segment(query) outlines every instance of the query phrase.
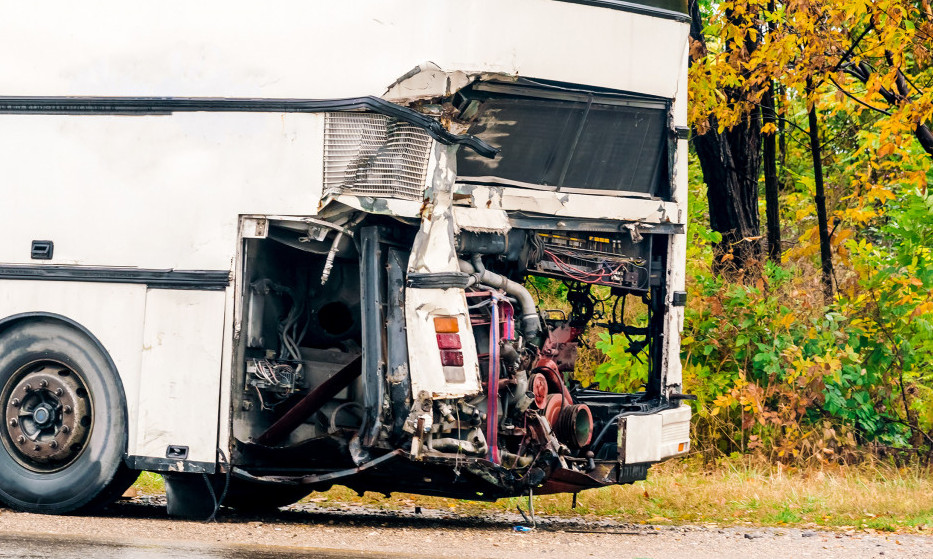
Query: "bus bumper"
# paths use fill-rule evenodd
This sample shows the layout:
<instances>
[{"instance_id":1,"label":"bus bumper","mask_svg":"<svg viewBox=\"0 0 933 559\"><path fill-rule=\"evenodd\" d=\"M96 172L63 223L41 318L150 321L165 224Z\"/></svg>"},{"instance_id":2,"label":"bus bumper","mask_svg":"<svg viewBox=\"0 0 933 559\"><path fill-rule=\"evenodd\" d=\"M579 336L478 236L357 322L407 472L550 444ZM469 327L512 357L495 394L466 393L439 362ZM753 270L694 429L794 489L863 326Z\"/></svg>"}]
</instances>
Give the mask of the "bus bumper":
<instances>
[{"instance_id":1,"label":"bus bumper","mask_svg":"<svg viewBox=\"0 0 933 559\"><path fill-rule=\"evenodd\" d=\"M626 464L659 462L669 458L687 453L690 448L690 428L691 408L685 404L678 407L665 410L649 415L633 415L619 418L618 445L620 461Z\"/></svg>"}]
</instances>

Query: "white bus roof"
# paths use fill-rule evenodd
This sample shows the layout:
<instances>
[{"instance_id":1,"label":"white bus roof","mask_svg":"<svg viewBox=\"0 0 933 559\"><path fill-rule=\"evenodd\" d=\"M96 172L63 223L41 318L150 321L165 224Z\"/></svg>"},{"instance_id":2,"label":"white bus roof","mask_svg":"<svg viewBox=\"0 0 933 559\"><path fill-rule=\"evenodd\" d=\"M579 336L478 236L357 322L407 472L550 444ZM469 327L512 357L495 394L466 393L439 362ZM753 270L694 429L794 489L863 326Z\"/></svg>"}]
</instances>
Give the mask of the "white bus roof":
<instances>
[{"instance_id":1,"label":"white bus roof","mask_svg":"<svg viewBox=\"0 0 933 559\"><path fill-rule=\"evenodd\" d=\"M364 0L329 3L288 0L271 3L208 0L203 2L169 0L148 6L117 0L39 4L2 0L4 17L0 21L0 63L5 79L0 82L1 96L144 96L286 98L316 99L384 95L386 88L415 66L431 62L444 71L493 72L609 88L673 98L684 63L688 26L676 11L652 9L657 0L634 4L613 1L493 0L438 1L434 0Z\"/></svg>"}]
</instances>

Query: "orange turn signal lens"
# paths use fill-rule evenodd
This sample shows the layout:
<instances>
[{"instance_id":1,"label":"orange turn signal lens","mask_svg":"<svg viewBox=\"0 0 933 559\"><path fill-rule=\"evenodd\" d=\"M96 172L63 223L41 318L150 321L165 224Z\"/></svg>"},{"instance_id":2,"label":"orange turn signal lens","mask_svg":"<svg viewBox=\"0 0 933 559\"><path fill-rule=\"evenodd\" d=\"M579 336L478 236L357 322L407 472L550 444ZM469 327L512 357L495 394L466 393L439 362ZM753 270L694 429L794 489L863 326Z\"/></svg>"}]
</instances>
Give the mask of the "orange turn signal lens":
<instances>
[{"instance_id":1,"label":"orange turn signal lens","mask_svg":"<svg viewBox=\"0 0 933 559\"><path fill-rule=\"evenodd\" d=\"M456 317L434 317L434 324L436 333L459 333L459 325Z\"/></svg>"},{"instance_id":2,"label":"orange turn signal lens","mask_svg":"<svg viewBox=\"0 0 933 559\"><path fill-rule=\"evenodd\" d=\"M685 448L685 443L680 443L678 447L678 452L683 452Z\"/></svg>"}]
</instances>

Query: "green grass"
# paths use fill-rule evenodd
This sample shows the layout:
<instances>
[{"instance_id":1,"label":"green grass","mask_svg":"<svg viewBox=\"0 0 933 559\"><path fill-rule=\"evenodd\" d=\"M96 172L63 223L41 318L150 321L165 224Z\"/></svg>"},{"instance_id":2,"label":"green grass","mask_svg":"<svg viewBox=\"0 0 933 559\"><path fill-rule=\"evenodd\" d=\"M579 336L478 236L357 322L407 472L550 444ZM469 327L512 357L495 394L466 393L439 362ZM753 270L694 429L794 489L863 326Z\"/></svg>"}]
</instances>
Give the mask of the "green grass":
<instances>
[{"instance_id":1,"label":"green grass","mask_svg":"<svg viewBox=\"0 0 933 559\"><path fill-rule=\"evenodd\" d=\"M616 486L586 491L579 494L577 509L571 509L571 495L535 496L535 510L541 514L586 517L609 517L628 522L781 526L811 528L815 527L925 533L933 532L933 471L917 467L899 469L884 465L812 468L801 470L727 462L715 468L703 467L687 461L675 461L653 467L645 481L626 486ZM350 502L388 509L408 508L416 505L466 514L482 513L488 511L514 511L517 504L525 508L525 498L502 499L494 504L396 493L389 500L375 492L360 496L346 488L338 486L327 492L311 494L307 499L322 505ZM162 477L144 473L136 485L142 495L162 492Z\"/></svg>"},{"instance_id":2,"label":"green grass","mask_svg":"<svg viewBox=\"0 0 933 559\"><path fill-rule=\"evenodd\" d=\"M164 494L164 481L161 475L150 472L142 472L140 476L134 484L134 486L140 495L157 495Z\"/></svg>"}]
</instances>

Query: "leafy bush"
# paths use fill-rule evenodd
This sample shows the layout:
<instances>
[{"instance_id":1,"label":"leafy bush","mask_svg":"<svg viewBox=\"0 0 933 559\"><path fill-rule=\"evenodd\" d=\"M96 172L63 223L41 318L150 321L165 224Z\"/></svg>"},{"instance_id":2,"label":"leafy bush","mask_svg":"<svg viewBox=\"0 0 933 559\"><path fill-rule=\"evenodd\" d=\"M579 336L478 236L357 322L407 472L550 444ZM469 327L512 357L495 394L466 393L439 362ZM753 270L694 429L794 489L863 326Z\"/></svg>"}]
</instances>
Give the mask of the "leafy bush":
<instances>
[{"instance_id":1,"label":"leafy bush","mask_svg":"<svg viewBox=\"0 0 933 559\"><path fill-rule=\"evenodd\" d=\"M863 238L846 242L853 269L832 305L823 305L806 258L779 267L769 262L755 284L730 284L703 272L693 277L683 342L686 388L699 396L696 406L696 446L711 455L758 450L773 459L792 461L803 458L853 460L862 444L880 450L900 449L929 455L933 434L931 375L933 359L933 325L931 321L933 282L933 198L908 191L886 211L887 219L872 230L873 242Z\"/></svg>"},{"instance_id":2,"label":"leafy bush","mask_svg":"<svg viewBox=\"0 0 933 559\"><path fill-rule=\"evenodd\" d=\"M598 341L593 345L605 355L605 360L596 366L593 380L601 387L610 389L617 392L635 392L642 391L649 378L648 362L643 352L640 356L635 356L629 351L630 347L629 339L621 335L611 336L606 332L598 332Z\"/></svg>"},{"instance_id":3,"label":"leafy bush","mask_svg":"<svg viewBox=\"0 0 933 559\"><path fill-rule=\"evenodd\" d=\"M933 209L933 197L907 187L897 196L876 196L876 205L885 204L867 219L861 206L853 217L842 212L836 217L842 225L853 224L835 235L834 251L839 262L839 293L830 306L823 303L809 223L802 223L801 240L784 265L764 264L761 275L740 283L728 283L710 272L711 246L718 236L706 227L704 190L695 172L691 178L691 217L688 256L688 301L682 345L685 390L698 396L694 406L694 448L711 459L739 452L754 452L768 459L789 462L805 460L850 462L859 459L867 450L929 457L933 444ZM648 370L627 351L628 343L624 337L599 334L595 346L603 355L591 373L603 388L631 392L644 383ZM805 205L808 197L788 195L788 202ZM801 210L790 205L791 215Z\"/></svg>"}]
</instances>

